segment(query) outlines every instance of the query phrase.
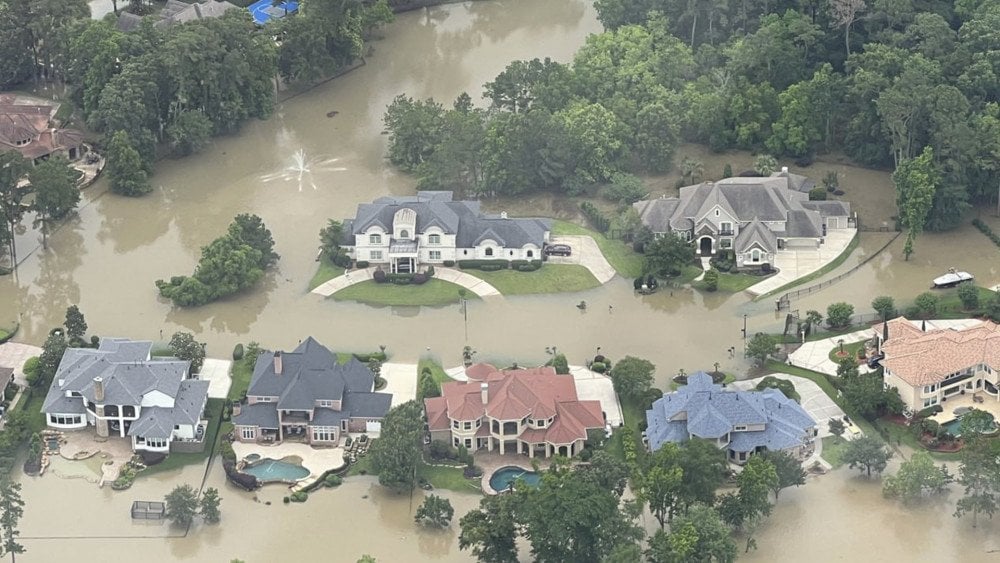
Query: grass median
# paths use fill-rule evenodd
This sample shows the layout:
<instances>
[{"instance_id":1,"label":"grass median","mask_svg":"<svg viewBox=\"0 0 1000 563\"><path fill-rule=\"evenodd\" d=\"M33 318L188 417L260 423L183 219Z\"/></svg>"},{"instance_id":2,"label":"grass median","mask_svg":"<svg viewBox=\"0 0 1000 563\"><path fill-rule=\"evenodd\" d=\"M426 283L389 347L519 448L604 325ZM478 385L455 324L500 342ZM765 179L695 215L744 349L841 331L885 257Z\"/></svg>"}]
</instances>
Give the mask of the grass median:
<instances>
[{"instance_id":1,"label":"grass median","mask_svg":"<svg viewBox=\"0 0 1000 563\"><path fill-rule=\"evenodd\" d=\"M462 287L455 284L432 278L425 283L418 285L414 284L400 285L389 283L380 284L370 280L349 286L335 293L330 297L339 301L355 301L372 305L395 306L438 306L460 302L459 291ZM478 298L470 292L466 299L473 299Z\"/></svg>"},{"instance_id":2,"label":"grass median","mask_svg":"<svg viewBox=\"0 0 1000 563\"><path fill-rule=\"evenodd\" d=\"M463 272L481 279L492 285L503 295L516 295L573 292L595 288L601 285L589 270L585 266L574 264L544 264L540 269L529 272L512 270L485 271L474 269L468 269Z\"/></svg>"}]
</instances>

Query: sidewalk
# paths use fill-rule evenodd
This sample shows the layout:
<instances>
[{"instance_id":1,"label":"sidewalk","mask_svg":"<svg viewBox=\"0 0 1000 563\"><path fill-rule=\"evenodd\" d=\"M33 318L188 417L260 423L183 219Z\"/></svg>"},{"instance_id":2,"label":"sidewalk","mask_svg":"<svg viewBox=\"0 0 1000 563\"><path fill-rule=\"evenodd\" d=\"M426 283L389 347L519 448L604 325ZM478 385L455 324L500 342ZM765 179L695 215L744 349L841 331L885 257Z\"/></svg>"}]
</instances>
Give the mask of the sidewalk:
<instances>
[{"instance_id":1,"label":"sidewalk","mask_svg":"<svg viewBox=\"0 0 1000 563\"><path fill-rule=\"evenodd\" d=\"M453 268L435 267L434 278L461 286L471 291L480 297L500 296L500 292L490 284L481 279ZM366 281L371 280L376 267L370 267L362 270L351 270L316 287L311 292L327 297L349 286Z\"/></svg>"},{"instance_id":2,"label":"sidewalk","mask_svg":"<svg viewBox=\"0 0 1000 563\"><path fill-rule=\"evenodd\" d=\"M806 342L798 349L790 354L788 358L788 364L826 374L836 376L838 365L829 358L830 351L839 346L838 340L843 340L845 345L858 342L873 337L873 329L867 328L855 332L811 342ZM859 373L867 373L871 371L867 365L859 365Z\"/></svg>"}]
</instances>

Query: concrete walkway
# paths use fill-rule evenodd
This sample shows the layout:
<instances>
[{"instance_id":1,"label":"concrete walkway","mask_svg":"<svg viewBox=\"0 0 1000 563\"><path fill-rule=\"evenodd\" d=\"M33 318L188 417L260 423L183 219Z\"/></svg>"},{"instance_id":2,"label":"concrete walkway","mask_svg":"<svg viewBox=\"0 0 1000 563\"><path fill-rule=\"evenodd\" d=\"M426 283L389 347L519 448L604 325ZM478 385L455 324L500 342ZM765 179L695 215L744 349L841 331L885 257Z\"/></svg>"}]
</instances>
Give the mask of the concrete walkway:
<instances>
[{"instance_id":1,"label":"concrete walkway","mask_svg":"<svg viewBox=\"0 0 1000 563\"><path fill-rule=\"evenodd\" d=\"M572 247L572 256L548 256L548 262L554 264L578 264L587 268L601 284L605 284L615 276L616 271L607 260L600 248L592 237L584 235L561 235L552 237L551 244L566 244Z\"/></svg>"},{"instance_id":2,"label":"concrete walkway","mask_svg":"<svg viewBox=\"0 0 1000 563\"><path fill-rule=\"evenodd\" d=\"M691 281L700 281L704 279L705 274L711 267L711 257L700 257L699 259L703 272Z\"/></svg>"},{"instance_id":3,"label":"concrete walkway","mask_svg":"<svg viewBox=\"0 0 1000 563\"><path fill-rule=\"evenodd\" d=\"M500 292L490 284L481 279L453 268L435 267L434 277L441 280L456 284L471 291L480 297L499 296ZM342 275L327 281L313 289L312 293L327 297L349 286L366 281L371 280L376 267L370 267L362 270L349 270Z\"/></svg>"},{"instance_id":4,"label":"concrete walkway","mask_svg":"<svg viewBox=\"0 0 1000 563\"><path fill-rule=\"evenodd\" d=\"M843 340L845 345L854 343L871 338L874 334L871 328L861 330L838 336L805 343L789 355L788 360L789 365L800 367L826 374L836 376L838 365L829 358L830 352L839 346L838 341ZM859 365L859 373L865 373L871 371L866 365Z\"/></svg>"},{"instance_id":5,"label":"concrete walkway","mask_svg":"<svg viewBox=\"0 0 1000 563\"><path fill-rule=\"evenodd\" d=\"M857 233L856 228L830 230L824 239L824 243L817 249L782 249L777 252L773 265L778 273L750 287L746 290L756 297L775 290L793 281L808 275L822 268L834 260L844 252Z\"/></svg>"}]
</instances>

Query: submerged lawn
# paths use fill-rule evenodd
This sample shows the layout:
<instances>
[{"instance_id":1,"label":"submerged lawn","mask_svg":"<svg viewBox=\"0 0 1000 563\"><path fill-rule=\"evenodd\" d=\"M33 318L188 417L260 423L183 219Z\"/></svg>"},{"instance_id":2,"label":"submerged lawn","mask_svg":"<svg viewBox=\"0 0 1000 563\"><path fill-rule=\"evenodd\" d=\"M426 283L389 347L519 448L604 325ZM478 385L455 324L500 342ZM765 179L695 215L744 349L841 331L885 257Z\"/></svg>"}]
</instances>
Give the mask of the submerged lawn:
<instances>
[{"instance_id":1,"label":"submerged lawn","mask_svg":"<svg viewBox=\"0 0 1000 563\"><path fill-rule=\"evenodd\" d=\"M400 285L389 283L379 284L371 280L366 281L344 288L331 296L337 300L350 300L374 305L397 306L430 306L450 304L460 302L459 291L461 287L455 284L432 278L422 285ZM469 294L468 299L476 298L475 294Z\"/></svg>"},{"instance_id":2,"label":"submerged lawn","mask_svg":"<svg viewBox=\"0 0 1000 563\"><path fill-rule=\"evenodd\" d=\"M601 233L563 220L553 220L552 235L580 235L591 236L599 246L606 259L617 272L624 277L632 279L642 274L643 266L643 256L633 251L630 245L622 241L609 239Z\"/></svg>"},{"instance_id":3,"label":"submerged lawn","mask_svg":"<svg viewBox=\"0 0 1000 563\"><path fill-rule=\"evenodd\" d=\"M736 274L724 272L719 272L718 285L717 291L721 292L734 293L740 292L766 279L766 276L757 276L746 274ZM704 279L697 283L696 287L702 291L706 291Z\"/></svg>"},{"instance_id":4,"label":"submerged lawn","mask_svg":"<svg viewBox=\"0 0 1000 563\"><path fill-rule=\"evenodd\" d=\"M602 285L585 266L574 264L544 264L540 269L530 272L523 272L515 270L484 271L473 269L463 270L463 272L487 281L505 295L553 293L582 291Z\"/></svg>"}]
</instances>

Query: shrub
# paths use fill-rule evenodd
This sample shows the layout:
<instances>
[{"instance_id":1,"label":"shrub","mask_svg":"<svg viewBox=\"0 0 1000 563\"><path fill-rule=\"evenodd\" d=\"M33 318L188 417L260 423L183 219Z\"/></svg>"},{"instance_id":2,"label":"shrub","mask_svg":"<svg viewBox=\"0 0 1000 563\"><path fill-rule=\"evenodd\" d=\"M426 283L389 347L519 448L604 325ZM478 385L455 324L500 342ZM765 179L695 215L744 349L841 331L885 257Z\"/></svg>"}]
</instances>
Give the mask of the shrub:
<instances>
[{"instance_id":1,"label":"shrub","mask_svg":"<svg viewBox=\"0 0 1000 563\"><path fill-rule=\"evenodd\" d=\"M610 226L610 221L590 202L584 201L580 205L581 210L592 226L601 233L607 232Z\"/></svg>"},{"instance_id":2,"label":"shrub","mask_svg":"<svg viewBox=\"0 0 1000 563\"><path fill-rule=\"evenodd\" d=\"M429 278L426 273L417 273L412 276L411 280L413 284L421 285L427 282Z\"/></svg>"},{"instance_id":3,"label":"shrub","mask_svg":"<svg viewBox=\"0 0 1000 563\"><path fill-rule=\"evenodd\" d=\"M29 386L36 387L39 379L39 373L40 359L37 355L28 359L23 366L23 370Z\"/></svg>"},{"instance_id":4,"label":"shrub","mask_svg":"<svg viewBox=\"0 0 1000 563\"><path fill-rule=\"evenodd\" d=\"M444 260L443 262L443 266L446 267L454 267L455 265L455 261L453 260Z\"/></svg>"},{"instance_id":5,"label":"shrub","mask_svg":"<svg viewBox=\"0 0 1000 563\"><path fill-rule=\"evenodd\" d=\"M325 485L328 487L336 487L342 485L342 478L335 474L328 474L325 479Z\"/></svg>"},{"instance_id":6,"label":"shrub","mask_svg":"<svg viewBox=\"0 0 1000 563\"><path fill-rule=\"evenodd\" d=\"M289 497L291 502L301 503L305 502L308 498L308 493L301 491L294 491Z\"/></svg>"},{"instance_id":7,"label":"shrub","mask_svg":"<svg viewBox=\"0 0 1000 563\"><path fill-rule=\"evenodd\" d=\"M722 177L725 178L729 178L733 176L733 170L731 164L727 163L726 163L723 170L723 174Z\"/></svg>"},{"instance_id":8,"label":"shrub","mask_svg":"<svg viewBox=\"0 0 1000 563\"><path fill-rule=\"evenodd\" d=\"M288 496L284 496L282 500L284 504L288 504L290 502L290 498Z\"/></svg>"},{"instance_id":9,"label":"shrub","mask_svg":"<svg viewBox=\"0 0 1000 563\"><path fill-rule=\"evenodd\" d=\"M610 185L604 189L602 196L607 200L622 204L631 204L644 198L648 193L641 179L631 174L625 173L614 173L610 179Z\"/></svg>"},{"instance_id":10,"label":"shrub","mask_svg":"<svg viewBox=\"0 0 1000 563\"><path fill-rule=\"evenodd\" d=\"M385 271L378 269L373 274L373 280L377 283L385 283L387 280L387 275Z\"/></svg>"},{"instance_id":11,"label":"shrub","mask_svg":"<svg viewBox=\"0 0 1000 563\"><path fill-rule=\"evenodd\" d=\"M341 253L333 256L331 260L334 265L345 268L349 266L351 262L351 258L346 254Z\"/></svg>"},{"instance_id":12,"label":"shrub","mask_svg":"<svg viewBox=\"0 0 1000 563\"><path fill-rule=\"evenodd\" d=\"M1000 235L998 235L992 230L990 226L984 223L984 222L977 218L972 221L972 224L992 241L995 245L1000 246Z\"/></svg>"},{"instance_id":13,"label":"shrub","mask_svg":"<svg viewBox=\"0 0 1000 563\"><path fill-rule=\"evenodd\" d=\"M729 249L724 249L719 251L716 255L711 258L710 263L713 268L721 272L730 272L735 266L735 252Z\"/></svg>"},{"instance_id":14,"label":"shrub","mask_svg":"<svg viewBox=\"0 0 1000 563\"><path fill-rule=\"evenodd\" d=\"M963 307L967 310L977 308L979 305L979 292L976 286L970 283L966 283L959 286L957 294L962 303Z\"/></svg>"},{"instance_id":15,"label":"shrub","mask_svg":"<svg viewBox=\"0 0 1000 563\"><path fill-rule=\"evenodd\" d=\"M854 306L844 302L837 302L828 306L827 311L827 316L826 320L831 328L843 328L848 326L854 313Z\"/></svg>"},{"instance_id":16,"label":"shrub","mask_svg":"<svg viewBox=\"0 0 1000 563\"><path fill-rule=\"evenodd\" d=\"M712 292L716 291L718 289L719 273L716 269L711 269L705 273L704 278L705 286L707 291Z\"/></svg>"},{"instance_id":17,"label":"shrub","mask_svg":"<svg viewBox=\"0 0 1000 563\"><path fill-rule=\"evenodd\" d=\"M369 261L359 260L355 262L355 268L360 269L364 269L369 267Z\"/></svg>"},{"instance_id":18,"label":"shrub","mask_svg":"<svg viewBox=\"0 0 1000 563\"><path fill-rule=\"evenodd\" d=\"M585 462L590 460L593 454L592 450L589 448L584 448L579 455L580 460Z\"/></svg>"},{"instance_id":19,"label":"shrub","mask_svg":"<svg viewBox=\"0 0 1000 563\"><path fill-rule=\"evenodd\" d=\"M245 354L244 348L242 343L238 343L234 348L232 357L234 361L242 360Z\"/></svg>"},{"instance_id":20,"label":"shrub","mask_svg":"<svg viewBox=\"0 0 1000 563\"><path fill-rule=\"evenodd\" d=\"M938 297L932 293L928 292L923 292L915 298L914 304L920 316L927 318L937 315L939 301Z\"/></svg>"},{"instance_id":21,"label":"shrub","mask_svg":"<svg viewBox=\"0 0 1000 563\"><path fill-rule=\"evenodd\" d=\"M485 271L498 271L502 269L508 269L503 266L498 264L486 264L481 266L480 265L480 270Z\"/></svg>"},{"instance_id":22,"label":"shrub","mask_svg":"<svg viewBox=\"0 0 1000 563\"><path fill-rule=\"evenodd\" d=\"M827 191L822 187L817 187L810 190L808 194L809 201L825 201L827 198Z\"/></svg>"},{"instance_id":23,"label":"shrub","mask_svg":"<svg viewBox=\"0 0 1000 563\"><path fill-rule=\"evenodd\" d=\"M597 373L604 374L607 370L607 365L602 362L594 362L591 366L591 370Z\"/></svg>"},{"instance_id":24,"label":"shrub","mask_svg":"<svg viewBox=\"0 0 1000 563\"><path fill-rule=\"evenodd\" d=\"M423 273L429 278L429 277L433 277L435 273L435 270L433 265L429 265Z\"/></svg>"},{"instance_id":25,"label":"shrub","mask_svg":"<svg viewBox=\"0 0 1000 563\"><path fill-rule=\"evenodd\" d=\"M506 269L510 267L510 262L502 259L495 259L491 260L461 260L457 262L460 269L479 269L489 271L493 271L501 269ZM490 268L484 267L489 266Z\"/></svg>"}]
</instances>

